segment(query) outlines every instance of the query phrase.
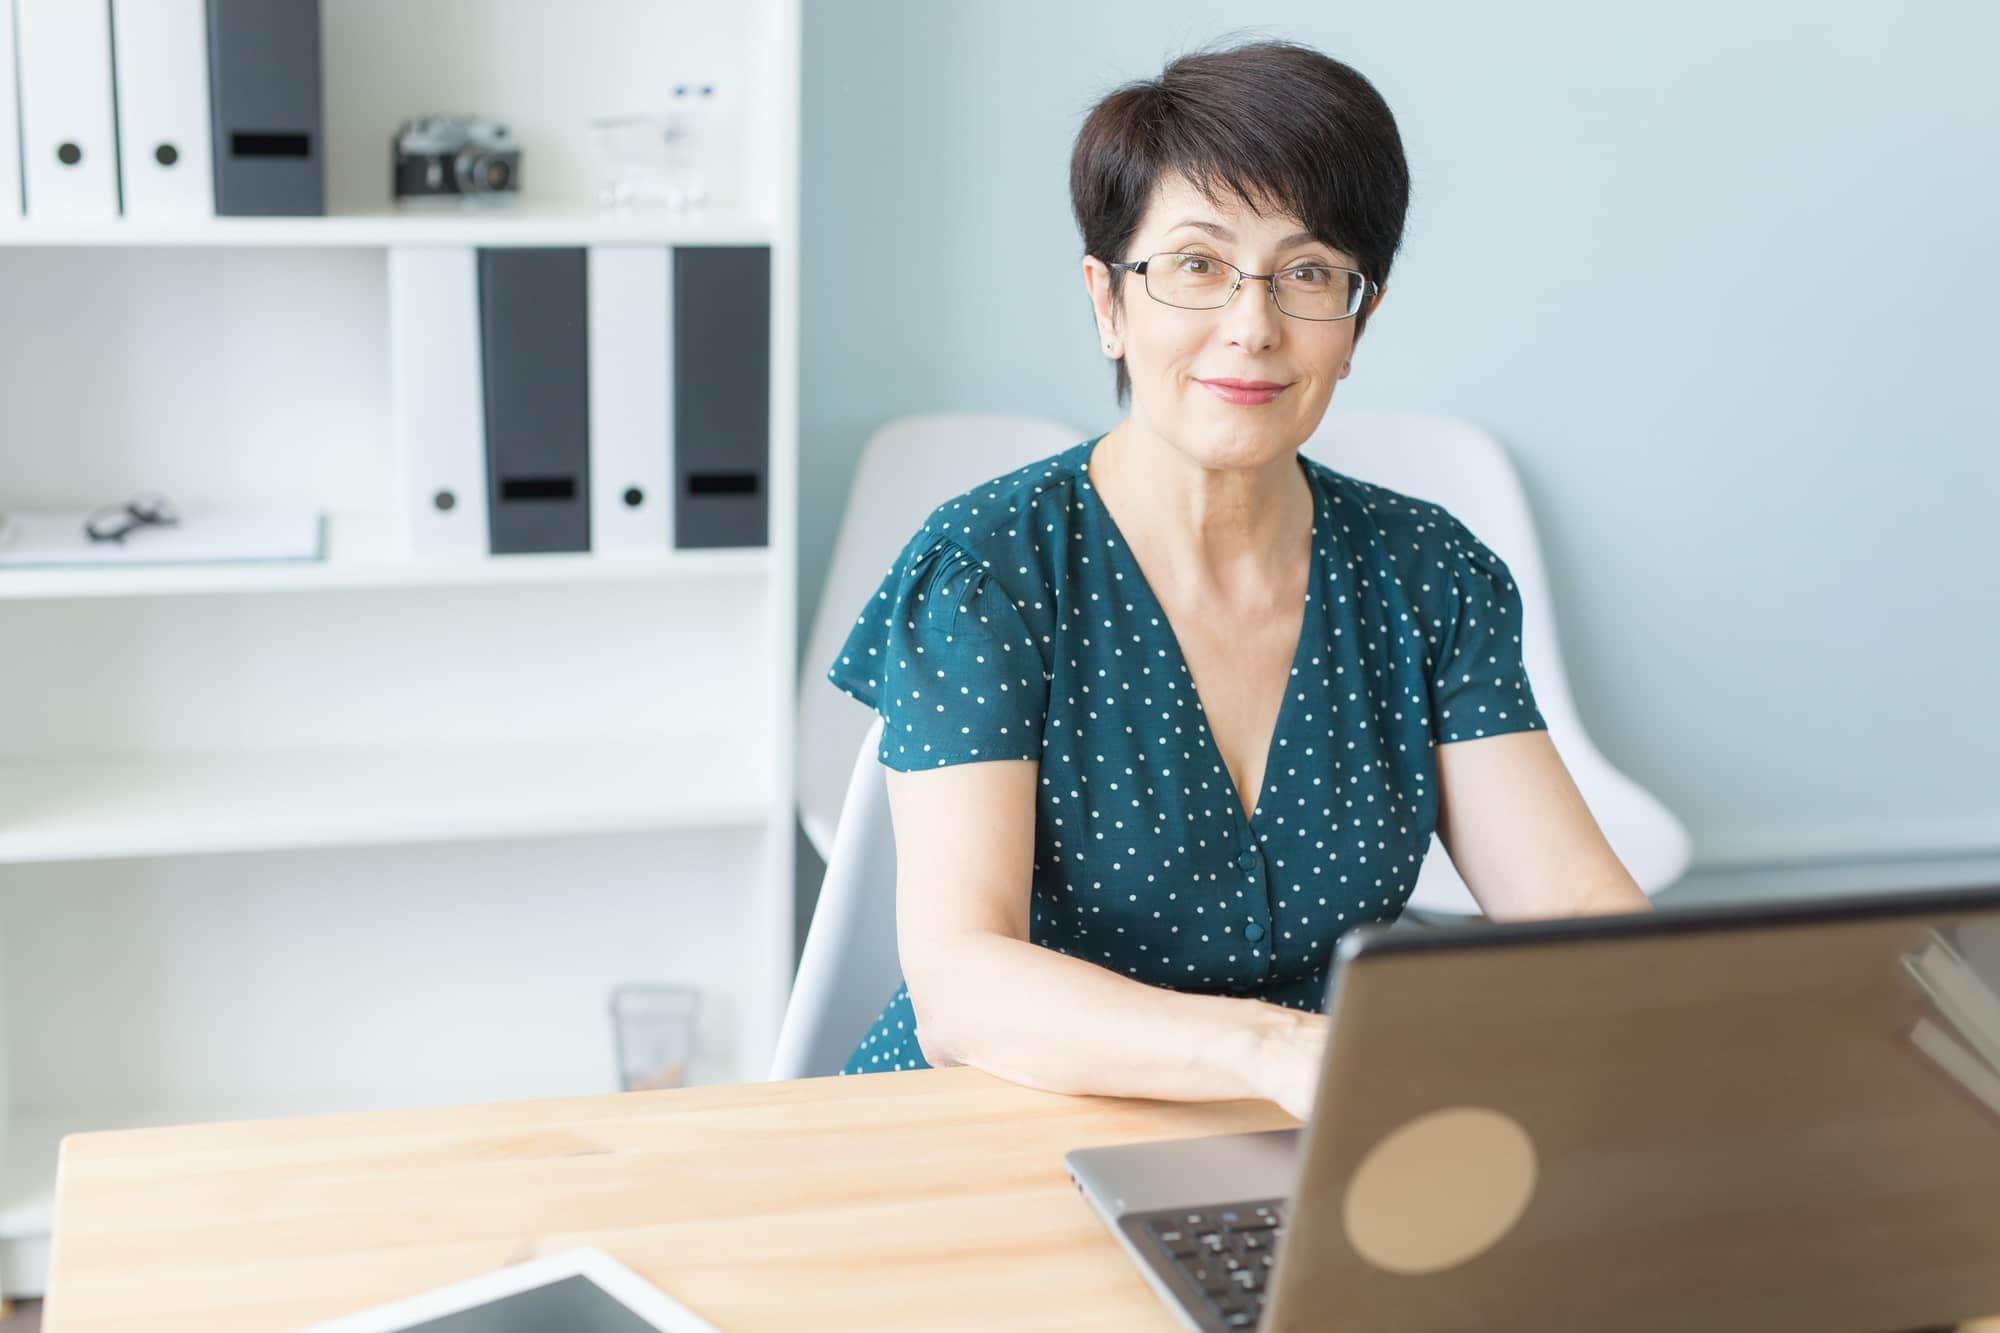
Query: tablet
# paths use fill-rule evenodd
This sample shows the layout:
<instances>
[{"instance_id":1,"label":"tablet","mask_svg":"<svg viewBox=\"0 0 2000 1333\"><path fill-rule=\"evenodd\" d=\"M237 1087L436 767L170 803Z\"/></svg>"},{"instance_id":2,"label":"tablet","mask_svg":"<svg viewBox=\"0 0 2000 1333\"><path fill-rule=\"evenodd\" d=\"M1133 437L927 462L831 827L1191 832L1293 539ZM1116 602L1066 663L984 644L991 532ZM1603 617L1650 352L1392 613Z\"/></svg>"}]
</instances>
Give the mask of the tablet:
<instances>
[{"instance_id":1,"label":"tablet","mask_svg":"<svg viewBox=\"0 0 2000 1333\"><path fill-rule=\"evenodd\" d=\"M720 1333L716 1328L599 1249L581 1247L519 1264L302 1329L299 1333L606 1333Z\"/></svg>"}]
</instances>

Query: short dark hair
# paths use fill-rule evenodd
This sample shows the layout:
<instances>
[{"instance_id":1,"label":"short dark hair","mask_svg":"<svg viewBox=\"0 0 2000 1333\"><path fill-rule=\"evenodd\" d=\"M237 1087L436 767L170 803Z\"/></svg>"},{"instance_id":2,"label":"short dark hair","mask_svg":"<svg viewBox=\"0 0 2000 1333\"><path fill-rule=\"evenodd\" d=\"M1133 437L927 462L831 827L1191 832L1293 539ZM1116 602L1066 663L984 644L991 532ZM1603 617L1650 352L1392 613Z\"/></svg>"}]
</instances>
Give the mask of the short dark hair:
<instances>
[{"instance_id":1,"label":"short dark hair","mask_svg":"<svg viewBox=\"0 0 2000 1333\"><path fill-rule=\"evenodd\" d=\"M1123 253L1140 226L1156 185L1163 177L1182 175L1212 203L1231 191L1251 210L1272 206L1295 215L1320 241L1353 255L1367 277L1384 286L1402 237L1409 196L1409 172L1395 120L1382 96L1358 71L1308 46L1285 40L1264 40L1224 49L1197 49L1170 61L1158 79L1129 82L1111 91L1090 110L1075 140L1070 167L1070 198L1086 253L1107 263L1134 258ZM1131 380L1123 357L1116 362L1117 399L1126 401ZM1125 273L1112 273L1113 306L1122 306ZM1368 316L1365 308L1355 316L1357 338Z\"/></svg>"}]
</instances>

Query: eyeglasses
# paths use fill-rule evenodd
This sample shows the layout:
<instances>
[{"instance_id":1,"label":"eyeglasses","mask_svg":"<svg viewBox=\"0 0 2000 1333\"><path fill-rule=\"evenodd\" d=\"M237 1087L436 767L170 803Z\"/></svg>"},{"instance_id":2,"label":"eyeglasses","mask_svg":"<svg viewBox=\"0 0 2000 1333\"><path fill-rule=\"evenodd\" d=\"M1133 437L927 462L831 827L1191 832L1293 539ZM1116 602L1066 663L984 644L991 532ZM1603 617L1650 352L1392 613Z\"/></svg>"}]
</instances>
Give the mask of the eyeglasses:
<instances>
[{"instance_id":1,"label":"eyeglasses","mask_svg":"<svg viewBox=\"0 0 2000 1333\"><path fill-rule=\"evenodd\" d=\"M1149 297L1171 306L1190 309L1219 308L1227 304L1244 278L1266 282L1281 313L1309 320L1338 320L1353 316L1378 285L1356 270L1321 265L1299 265L1277 274L1250 274L1217 257L1188 253L1160 253L1138 262L1113 262L1108 268L1143 275Z\"/></svg>"},{"instance_id":2,"label":"eyeglasses","mask_svg":"<svg viewBox=\"0 0 2000 1333\"><path fill-rule=\"evenodd\" d=\"M179 522L179 516L166 497L155 493L137 496L121 505L102 506L86 518L83 528L92 542L123 542L128 533L142 526L173 526Z\"/></svg>"}]
</instances>

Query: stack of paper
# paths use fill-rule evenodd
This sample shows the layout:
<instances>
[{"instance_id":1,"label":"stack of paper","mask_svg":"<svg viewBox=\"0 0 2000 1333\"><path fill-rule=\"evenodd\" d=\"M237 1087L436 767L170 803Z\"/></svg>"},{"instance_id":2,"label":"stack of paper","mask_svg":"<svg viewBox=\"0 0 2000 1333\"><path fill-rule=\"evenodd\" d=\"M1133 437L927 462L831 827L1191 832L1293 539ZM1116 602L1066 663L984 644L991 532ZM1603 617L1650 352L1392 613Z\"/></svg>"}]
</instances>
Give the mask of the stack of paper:
<instances>
[{"instance_id":1,"label":"stack of paper","mask_svg":"<svg viewBox=\"0 0 2000 1333\"><path fill-rule=\"evenodd\" d=\"M1935 935L1923 952L1903 959L1905 967L1929 997L1943 1023L1921 1015L1909 1036L1913 1043L1971 1093L2000 1115L2000 996L1942 936Z\"/></svg>"}]
</instances>

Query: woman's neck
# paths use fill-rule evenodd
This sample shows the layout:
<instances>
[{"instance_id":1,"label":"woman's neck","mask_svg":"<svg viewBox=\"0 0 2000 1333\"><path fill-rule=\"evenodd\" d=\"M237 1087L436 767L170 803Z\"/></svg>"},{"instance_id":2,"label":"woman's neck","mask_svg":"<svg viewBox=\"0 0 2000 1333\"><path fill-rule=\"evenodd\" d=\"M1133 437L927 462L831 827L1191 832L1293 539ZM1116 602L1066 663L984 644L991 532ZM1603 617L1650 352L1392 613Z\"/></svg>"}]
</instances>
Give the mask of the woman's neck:
<instances>
[{"instance_id":1,"label":"woman's neck","mask_svg":"<svg viewBox=\"0 0 2000 1333\"><path fill-rule=\"evenodd\" d=\"M1129 418L1105 434L1089 453L1090 481L1149 571L1157 570L1200 599L1261 600L1271 589L1288 587L1310 537L1313 515L1312 493L1294 451L1244 466L1209 465L1145 431Z\"/></svg>"}]
</instances>

